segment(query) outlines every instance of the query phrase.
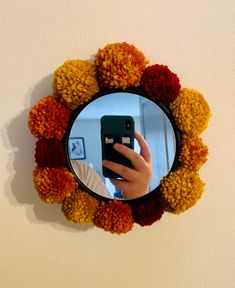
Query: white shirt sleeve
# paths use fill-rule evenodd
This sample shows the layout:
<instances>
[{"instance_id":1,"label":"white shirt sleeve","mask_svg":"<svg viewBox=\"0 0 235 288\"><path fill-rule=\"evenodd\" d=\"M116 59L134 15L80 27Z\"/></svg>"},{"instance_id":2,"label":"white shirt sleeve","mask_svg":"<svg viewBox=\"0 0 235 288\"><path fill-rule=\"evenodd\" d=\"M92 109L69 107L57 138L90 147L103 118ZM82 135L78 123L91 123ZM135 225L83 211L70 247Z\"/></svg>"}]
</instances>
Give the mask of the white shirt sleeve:
<instances>
[{"instance_id":1,"label":"white shirt sleeve","mask_svg":"<svg viewBox=\"0 0 235 288\"><path fill-rule=\"evenodd\" d=\"M86 164L82 162L76 161L78 160L74 160L70 162L72 162L72 166L76 174L83 184L86 186L91 190L97 194L106 197L111 198L110 194L102 180L95 170L90 167Z\"/></svg>"}]
</instances>

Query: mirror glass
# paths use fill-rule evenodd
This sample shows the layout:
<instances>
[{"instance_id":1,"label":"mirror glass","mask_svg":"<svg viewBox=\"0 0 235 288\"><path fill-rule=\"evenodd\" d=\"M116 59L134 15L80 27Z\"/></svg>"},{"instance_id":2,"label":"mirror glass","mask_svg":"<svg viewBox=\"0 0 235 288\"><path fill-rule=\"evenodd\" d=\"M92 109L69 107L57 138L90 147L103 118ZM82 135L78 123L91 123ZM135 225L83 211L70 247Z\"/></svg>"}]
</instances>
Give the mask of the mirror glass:
<instances>
[{"instance_id":1,"label":"mirror glass","mask_svg":"<svg viewBox=\"0 0 235 288\"><path fill-rule=\"evenodd\" d=\"M149 192L153 191L160 183L163 176L167 175L172 167L176 153L176 138L174 129L168 117L161 107L145 97L137 94L126 92L114 92L116 93L107 94L92 101L82 109L75 118L72 124L67 137L67 151L71 169L83 186L97 195L112 199L117 198L122 199L121 192L111 183L109 178L103 176L102 167L102 153L101 130L101 118L106 115L122 116L125 115L131 116L134 121L135 129L144 137L148 144L151 152L152 168L152 177L149 186ZM140 154L140 148L138 143L135 138L134 143L134 150Z\"/></svg>"}]
</instances>

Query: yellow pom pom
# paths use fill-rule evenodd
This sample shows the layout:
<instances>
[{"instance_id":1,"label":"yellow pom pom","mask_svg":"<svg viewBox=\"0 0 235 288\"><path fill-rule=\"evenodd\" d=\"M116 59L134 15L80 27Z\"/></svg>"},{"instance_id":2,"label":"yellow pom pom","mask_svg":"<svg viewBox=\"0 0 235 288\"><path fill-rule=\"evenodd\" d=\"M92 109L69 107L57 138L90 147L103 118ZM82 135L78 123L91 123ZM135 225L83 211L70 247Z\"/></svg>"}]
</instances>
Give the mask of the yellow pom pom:
<instances>
[{"instance_id":1,"label":"yellow pom pom","mask_svg":"<svg viewBox=\"0 0 235 288\"><path fill-rule=\"evenodd\" d=\"M161 182L160 195L161 200L164 210L172 213L179 214L183 212L191 207L196 204L196 202L200 199L204 189L204 184L201 180L197 172L188 170L184 168L181 168L173 172L170 172L168 176L163 178Z\"/></svg>"},{"instance_id":2,"label":"yellow pom pom","mask_svg":"<svg viewBox=\"0 0 235 288\"><path fill-rule=\"evenodd\" d=\"M210 109L208 104L201 93L193 89L183 88L178 96L174 102L169 105L172 111L173 116L179 129L184 133L189 136L194 136L198 135L206 129L208 124L209 119L211 116Z\"/></svg>"},{"instance_id":3,"label":"yellow pom pom","mask_svg":"<svg viewBox=\"0 0 235 288\"><path fill-rule=\"evenodd\" d=\"M87 193L79 189L71 193L70 197L65 198L65 199L62 204L62 211L67 219L68 220L74 223L82 224L92 222L94 215L95 212L98 206L99 201L95 198L91 196Z\"/></svg>"},{"instance_id":4,"label":"yellow pom pom","mask_svg":"<svg viewBox=\"0 0 235 288\"><path fill-rule=\"evenodd\" d=\"M53 91L55 95L60 101L62 103L68 107L73 110L84 103L90 100L93 95L99 91L98 82L96 76L95 66L87 61L77 60L67 60L63 65L58 68L55 72L53 83Z\"/></svg>"}]
</instances>

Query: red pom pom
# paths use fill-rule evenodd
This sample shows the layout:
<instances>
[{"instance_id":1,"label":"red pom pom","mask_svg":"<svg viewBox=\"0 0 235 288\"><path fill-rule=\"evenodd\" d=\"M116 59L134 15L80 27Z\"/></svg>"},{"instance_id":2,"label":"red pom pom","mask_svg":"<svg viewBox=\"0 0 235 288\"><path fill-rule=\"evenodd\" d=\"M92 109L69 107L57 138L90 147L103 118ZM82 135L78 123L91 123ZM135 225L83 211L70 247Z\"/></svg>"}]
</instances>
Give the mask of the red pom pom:
<instances>
[{"instance_id":1,"label":"red pom pom","mask_svg":"<svg viewBox=\"0 0 235 288\"><path fill-rule=\"evenodd\" d=\"M166 105L167 106L169 106L169 103L173 102L176 98L180 91L181 86L180 83L178 76L172 72L171 72L167 66L155 64L146 68L142 76L141 81L141 85L144 89L147 95L150 99L159 101Z\"/></svg>"},{"instance_id":2,"label":"red pom pom","mask_svg":"<svg viewBox=\"0 0 235 288\"><path fill-rule=\"evenodd\" d=\"M41 139L36 142L35 160L38 165L38 166L43 168L46 167L55 167L53 168L66 166L66 155L65 150L61 142L57 139Z\"/></svg>"},{"instance_id":3,"label":"red pom pom","mask_svg":"<svg viewBox=\"0 0 235 288\"><path fill-rule=\"evenodd\" d=\"M133 217L135 222L142 226L146 226L151 225L158 220L160 220L164 212L164 211L161 205L160 205L158 197L154 195L154 197L152 196L147 198L147 199L131 204Z\"/></svg>"}]
</instances>

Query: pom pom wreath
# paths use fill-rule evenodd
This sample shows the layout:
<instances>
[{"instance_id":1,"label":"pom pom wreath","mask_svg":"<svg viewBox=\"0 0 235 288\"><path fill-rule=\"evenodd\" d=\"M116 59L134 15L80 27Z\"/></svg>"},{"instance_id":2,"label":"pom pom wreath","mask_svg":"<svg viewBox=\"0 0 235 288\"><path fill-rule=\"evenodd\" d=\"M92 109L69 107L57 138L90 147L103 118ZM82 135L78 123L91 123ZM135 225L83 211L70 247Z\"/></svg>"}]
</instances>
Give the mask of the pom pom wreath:
<instances>
[{"instance_id":1,"label":"pom pom wreath","mask_svg":"<svg viewBox=\"0 0 235 288\"><path fill-rule=\"evenodd\" d=\"M146 68L142 76L141 81L141 85L144 89L147 95L150 99L162 102L164 105L169 106L169 103L173 102L176 98L180 91L181 85L180 87L180 82L178 76L172 72L171 72L167 66L155 64Z\"/></svg>"},{"instance_id":2,"label":"pom pom wreath","mask_svg":"<svg viewBox=\"0 0 235 288\"><path fill-rule=\"evenodd\" d=\"M98 81L97 80L95 66L87 61L77 60L68 60L55 71L53 83L53 90L55 95L59 100L63 104L73 110L84 103L88 101L93 95L99 91Z\"/></svg>"},{"instance_id":3,"label":"pom pom wreath","mask_svg":"<svg viewBox=\"0 0 235 288\"><path fill-rule=\"evenodd\" d=\"M172 103L170 105L171 110L176 123L179 129L188 136L192 137L198 135L206 129L208 124L209 119L211 116L210 109L208 104L201 93L193 89L183 88L180 93L176 100Z\"/></svg>"},{"instance_id":4,"label":"pom pom wreath","mask_svg":"<svg viewBox=\"0 0 235 288\"><path fill-rule=\"evenodd\" d=\"M41 99L31 110L29 114L28 125L31 132L35 137L40 138L55 138L61 140L66 130L71 113L71 111L66 108L62 105L52 96L48 96Z\"/></svg>"},{"instance_id":5,"label":"pom pom wreath","mask_svg":"<svg viewBox=\"0 0 235 288\"><path fill-rule=\"evenodd\" d=\"M87 193L79 189L75 191L68 197L66 198L65 199L62 204L62 210L64 214L67 219L68 220L74 223L82 224L92 222L93 217L96 210L98 206L99 201L95 198L91 196Z\"/></svg>"},{"instance_id":6,"label":"pom pom wreath","mask_svg":"<svg viewBox=\"0 0 235 288\"><path fill-rule=\"evenodd\" d=\"M182 167L184 167L190 170L194 170L198 171L201 167L207 160L208 150L207 146L203 143L202 139L198 136L197 136L193 138L187 138L183 139L181 146L181 149L179 157L179 161Z\"/></svg>"},{"instance_id":7,"label":"pom pom wreath","mask_svg":"<svg viewBox=\"0 0 235 288\"><path fill-rule=\"evenodd\" d=\"M77 183L74 178L74 175L65 168L42 168L36 167L33 173L34 178L33 181L40 198L45 202L51 204L56 203L60 203L74 191L77 187Z\"/></svg>"},{"instance_id":8,"label":"pom pom wreath","mask_svg":"<svg viewBox=\"0 0 235 288\"><path fill-rule=\"evenodd\" d=\"M136 203L131 204L133 216L135 222L142 226L146 226L151 225L158 220L160 220L164 212L164 211L159 201L159 198L154 195L155 196L150 195L152 196L148 198Z\"/></svg>"},{"instance_id":9,"label":"pom pom wreath","mask_svg":"<svg viewBox=\"0 0 235 288\"><path fill-rule=\"evenodd\" d=\"M106 88L110 89L114 88L119 89L125 89L129 87L134 87L139 86L140 80L143 72L148 62L145 58L144 54L135 47L125 42L121 43L117 43L111 44L106 45L103 49L99 49L95 59L95 63L98 73L100 85L102 88Z\"/></svg>"},{"instance_id":10,"label":"pom pom wreath","mask_svg":"<svg viewBox=\"0 0 235 288\"><path fill-rule=\"evenodd\" d=\"M100 201L100 205L99 205L94 217L93 222L96 226L112 233L120 234L129 232L133 227L134 222L132 214L131 207L127 204L125 204L119 201L115 201L113 202L105 203Z\"/></svg>"},{"instance_id":11,"label":"pom pom wreath","mask_svg":"<svg viewBox=\"0 0 235 288\"><path fill-rule=\"evenodd\" d=\"M164 177L161 182L160 195L161 200L164 210L172 213L179 214L183 212L191 207L196 204L196 202L200 199L204 189L204 184L201 180L197 172L188 170L184 168L181 168L177 170L169 173L168 177Z\"/></svg>"},{"instance_id":12,"label":"pom pom wreath","mask_svg":"<svg viewBox=\"0 0 235 288\"><path fill-rule=\"evenodd\" d=\"M66 166L66 154L65 149L62 144L60 140L56 139L41 139L36 142L35 160L39 167L62 167Z\"/></svg>"},{"instance_id":13,"label":"pom pom wreath","mask_svg":"<svg viewBox=\"0 0 235 288\"><path fill-rule=\"evenodd\" d=\"M203 193L204 185L198 174L198 170L207 161L208 149L203 143L199 135L207 126L211 115L209 106L203 96L196 90L187 88L181 89L180 81L177 75L166 66L157 64L145 68L149 61L145 58L144 54L132 45L125 42L109 44L99 50L95 56L94 64L80 60L68 60L55 71L53 79L53 95L42 98L29 112L28 125L31 132L38 139L36 143L35 158L37 165L33 173L33 182L36 190L41 200L47 203L62 203L62 212L69 222L82 224L92 222L96 226L112 233L120 234L131 231L135 223L144 226L151 225L162 217L164 211L180 214L194 205ZM124 202L115 199L108 202L102 202L98 200L79 188L74 174L67 169L67 156L62 140L66 131L73 110L89 101L99 90L99 84L102 89L116 89L123 90L138 86L151 101L163 103L171 112L182 138L178 162L180 169L171 172L161 180L161 184L156 192L140 199Z\"/></svg>"}]
</instances>

